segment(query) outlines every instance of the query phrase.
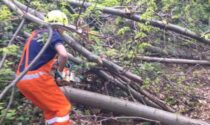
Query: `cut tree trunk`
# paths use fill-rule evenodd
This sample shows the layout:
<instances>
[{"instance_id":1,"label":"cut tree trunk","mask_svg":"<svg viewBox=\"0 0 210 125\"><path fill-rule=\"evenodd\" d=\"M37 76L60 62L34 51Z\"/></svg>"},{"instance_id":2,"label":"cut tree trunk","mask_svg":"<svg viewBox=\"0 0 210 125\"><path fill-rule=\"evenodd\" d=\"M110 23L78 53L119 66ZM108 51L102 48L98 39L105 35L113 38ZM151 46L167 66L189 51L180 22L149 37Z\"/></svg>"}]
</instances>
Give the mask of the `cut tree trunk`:
<instances>
[{"instance_id":1,"label":"cut tree trunk","mask_svg":"<svg viewBox=\"0 0 210 125\"><path fill-rule=\"evenodd\" d=\"M69 87L61 87L61 89L70 100L70 101L99 108L102 109L108 110L116 113L120 113L126 115L136 116L140 117L154 120L159 121L164 124L167 125L209 125L209 124L203 121L192 119L181 115L168 112L154 108L150 107L140 104L112 97L100 94L77 89Z\"/></svg>"}]
</instances>

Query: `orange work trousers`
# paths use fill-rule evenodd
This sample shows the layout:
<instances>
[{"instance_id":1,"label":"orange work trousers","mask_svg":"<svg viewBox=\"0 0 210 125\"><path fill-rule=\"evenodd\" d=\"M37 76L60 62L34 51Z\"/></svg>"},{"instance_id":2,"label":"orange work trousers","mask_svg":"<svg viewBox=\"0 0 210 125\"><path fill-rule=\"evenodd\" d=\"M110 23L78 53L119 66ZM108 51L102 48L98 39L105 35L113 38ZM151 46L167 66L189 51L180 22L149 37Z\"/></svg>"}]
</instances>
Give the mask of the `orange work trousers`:
<instances>
[{"instance_id":1,"label":"orange work trousers","mask_svg":"<svg viewBox=\"0 0 210 125\"><path fill-rule=\"evenodd\" d=\"M45 72L33 71L29 71L17 85L17 86L22 94L28 99L30 100L37 106L41 109L43 110L45 119L48 124L51 125L70 125L69 113L71 109L71 105L70 104L62 92L56 84L53 78L47 74L43 73ZM26 76L33 76L34 74L34 78L32 79Z\"/></svg>"},{"instance_id":2,"label":"orange work trousers","mask_svg":"<svg viewBox=\"0 0 210 125\"><path fill-rule=\"evenodd\" d=\"M71 106L69 102L57 85L54 79L50 74L50 71L54 62L53 59L52 60L48 62L39 68L39 69L31 71L28 71L26 75L24 75L22 79L17 83L17 86L22 94L28 99L32 101L38 107L43 110L45 119L48 124L49 125L70 125L69 113L71 109ZM27 42L24 48L24 51L17 71L17 75L21 74L20 73L20 66L22 63L24 55L26 57L25 62L25 68L28 66L29 48L30 43L32 38L36 35L36 32L33 32L31 36Z\"/></svg>"}]
</instances>

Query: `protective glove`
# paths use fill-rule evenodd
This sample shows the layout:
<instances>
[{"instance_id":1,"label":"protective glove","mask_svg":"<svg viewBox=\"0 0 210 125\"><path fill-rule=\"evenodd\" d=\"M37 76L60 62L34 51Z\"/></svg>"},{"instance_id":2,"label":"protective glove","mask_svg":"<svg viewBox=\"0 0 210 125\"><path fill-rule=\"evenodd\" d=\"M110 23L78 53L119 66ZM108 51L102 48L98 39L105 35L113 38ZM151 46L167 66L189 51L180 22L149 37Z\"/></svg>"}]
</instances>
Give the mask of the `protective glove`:
<instances>
[{"instance_id":1,"label":"protective glove","mask_svg":"<svg viewBox=\"0 0 210 125\"><path fill-rule=\"evenodd\" d=\"M62 76L63 80L69 82L70 80L70 72L68 68L64 68L62 74Z\"/></svg>"},{"instance_id":2,"label":"protective glove","mask_svg":"<svg viewBox=\"0 0 210 125\"><path fill-rule=\"evenodd\" d=\"M65 81L69 82L70 80L70 73L68 68L64 68L62 72L61 72L58 70L56 70L55 75L57 81Z\"/></svg>"}]
</instances>

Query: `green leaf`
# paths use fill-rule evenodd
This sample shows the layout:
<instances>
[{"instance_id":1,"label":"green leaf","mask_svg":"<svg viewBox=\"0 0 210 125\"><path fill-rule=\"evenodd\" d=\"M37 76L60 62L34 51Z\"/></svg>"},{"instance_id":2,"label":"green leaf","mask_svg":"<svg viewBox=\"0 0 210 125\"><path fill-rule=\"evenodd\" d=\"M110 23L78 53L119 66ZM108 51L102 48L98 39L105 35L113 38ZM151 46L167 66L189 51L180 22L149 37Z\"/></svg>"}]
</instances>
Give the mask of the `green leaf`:
<instances>
[{"instance_id":1,"label":"green leaf","mask_svg":"<svg viewBox=\"0 0 210 125\"><path fill-rule=\"evenodd\" d=\"M7 54L12 55L17 55L18 49L19 51L19 47L15 45L10 45L10 46L2 48L0 48L0 51L2 51Z\"/></svg>"},{"instance_id":2,"label":"green leaf","mask_svg":"<svg viewBox=\"0 0 210 125\"><path fill-rule=\"evenodd\" d=\"M11 13L9 9L6 5L4 5L0 7L0 21L3 21L4 19L4 21L9 19L11 15Z\"/></svg>"},{"instance_id":3,"label":"green leaf","mask_svg":"<svg viewBox=\"0 0 210 125\"><path fill-rule=\"evenodd\" d=\"M117 34L120 35L124 35L125 33L130 31L130 27L126 27L126 26L118 30Z\"/></svg>"},{"instance_id":4,"label":"green leaf","mask_svg":"<svg viewBox=\"0 0 210 125\"><path fill-rule=\"evenodd\" d=\"M105 54L108 56L113 56L117 55L117 50L115 49L107 49L107 51L105 51Z\"/></svg>"}]
</instances>

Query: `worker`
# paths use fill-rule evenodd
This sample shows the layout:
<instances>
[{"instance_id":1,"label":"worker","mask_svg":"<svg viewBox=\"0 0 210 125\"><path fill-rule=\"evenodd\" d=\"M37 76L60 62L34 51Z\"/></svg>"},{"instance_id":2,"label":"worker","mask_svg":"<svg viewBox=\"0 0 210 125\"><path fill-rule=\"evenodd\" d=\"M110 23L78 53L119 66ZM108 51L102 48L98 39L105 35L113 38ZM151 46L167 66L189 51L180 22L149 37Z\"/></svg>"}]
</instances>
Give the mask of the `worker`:
<instances>
[{"instance_id":1,"label":"worker","mask_svg":"<svg viewBox=\"0 0 210 125\"><path fill-rule=\"evenodd\" d=\"M32 103L39 107L43 111L45 120L48 125L70 125L69 114L71 110L71 105L70 103L56 84L56 81L53 76L51 76L50 72L54 62L56 55L58 55L58 62L59 64L57 70L60 74L63 74L63 70L65 66L67 59L67 52L63 44L65 42L61 36L64 31L62 28L57 28L53 30L53 35L49 45L40 58L29 70L17 84L17 86L22 94L28 99L32 101ZM17 71L17 75L24 71L27 67L40 51L44 45L46 41L48 30L44 29L38 30L33 31L30 37L26 41L20 62ZM53 10L47 14L44 20L49 23L58 23L64 25L68 25L68 20L66 15L62 12L58 10Z\"/></svg>"}]
</instances>

